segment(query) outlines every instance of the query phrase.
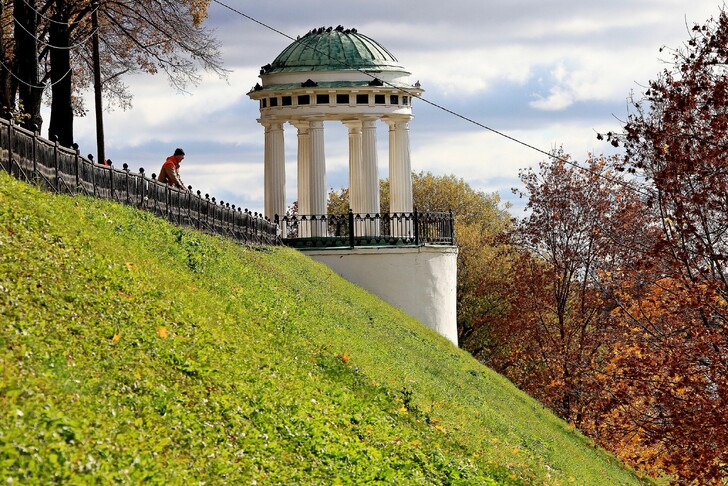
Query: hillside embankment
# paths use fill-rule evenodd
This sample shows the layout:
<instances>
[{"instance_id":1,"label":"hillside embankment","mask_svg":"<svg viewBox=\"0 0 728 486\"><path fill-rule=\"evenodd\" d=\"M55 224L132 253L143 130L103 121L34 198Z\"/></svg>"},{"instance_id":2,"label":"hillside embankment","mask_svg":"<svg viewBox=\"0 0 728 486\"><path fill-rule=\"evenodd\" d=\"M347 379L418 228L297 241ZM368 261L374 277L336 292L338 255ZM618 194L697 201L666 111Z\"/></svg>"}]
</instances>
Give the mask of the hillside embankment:
<instances>
[{"instance_id":1,"label":"hillside embankment","mask_svg":"<svg viewBox=\"0 0 728 486\"><path fill-rule=\"evenodd\" d=\"M288 248L249 248L168 223L136 209L85 197L54 196L0 173L0 361L3 367L0 394L0 479L7 484L139 484L364 484L640 484L642 480L530 397L431 330L301 254Z\"/></svg>"}]
</instances>

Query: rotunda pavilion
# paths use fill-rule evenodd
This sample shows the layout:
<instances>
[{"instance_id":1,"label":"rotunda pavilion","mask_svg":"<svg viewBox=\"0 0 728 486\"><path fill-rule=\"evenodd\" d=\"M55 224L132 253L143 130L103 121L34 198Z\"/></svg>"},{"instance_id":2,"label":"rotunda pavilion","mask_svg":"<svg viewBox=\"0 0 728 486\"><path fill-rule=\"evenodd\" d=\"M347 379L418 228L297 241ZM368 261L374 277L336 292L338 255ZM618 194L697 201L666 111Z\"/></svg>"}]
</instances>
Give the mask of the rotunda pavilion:
<instances>
[{"instance_id":1,"label":"rotunda pavilion","mask_svg":"<svg viewBox=\"0 0 728 486\"><path fill-rule=\"evenodd\" d=\"M376 123L381 121L389 126L390 213L408 213L413 211L408 124L412 117L412 99L423 92L418 83L409 84L409 74L390 52L377 42L353 29L339 27L314 29L296 40L280 53L271 64L263 66L260 72L261 81L247 95L260 103L260 122L265 129L264 181L265 197L264 215L271 219L286 213L285 187L284 126L288 122L298 130L297 174L298 215L327 215L326 165L324 151L324 121L339 121L348 128L349 146L349 187L350 207L353 213L374 215L380 212ZM314 236L325 229L312 226L308 229L298 228L312 233L298 236Z\"/></svg>"},{"instance_id":2,"label":"rotunda pavilion","mask_svg":"<svg viewBox=\"0 0 728 486\"><path fill-rule=\"evenodd\" d=\"M265 216L280 223L284 243L298 248L312 258L327 265L341 276L379 296L457 344L456 299L457 248L454 244L452 213L418 213L413 206L408 124L412 118L412 99L424 93L418 83L410 84L409 74L390 52L374 40L356 31L339 27L314 29L292 43L259 72L261 80L247 95L260 105L260 122L265 129L264 170ZM324 121L343 123L348 129L350 211L348 215L327 215L326 165L324 151ZM297 129L297 215L286 218L284 128L288 123ZM380 203L376 128L378 122L388 124L390 203L389 214L380 214Z\"/></svg>"}]
</instances>

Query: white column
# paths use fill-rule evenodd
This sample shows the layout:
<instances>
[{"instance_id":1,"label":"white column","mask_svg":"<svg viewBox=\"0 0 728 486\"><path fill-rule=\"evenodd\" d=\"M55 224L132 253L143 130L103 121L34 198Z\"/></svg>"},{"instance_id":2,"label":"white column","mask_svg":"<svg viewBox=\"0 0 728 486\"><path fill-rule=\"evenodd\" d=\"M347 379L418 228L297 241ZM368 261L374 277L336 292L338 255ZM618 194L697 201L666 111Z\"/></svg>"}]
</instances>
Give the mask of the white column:
<instances>
[{"instance_id":1,"label":"white column","mask_svg":"<svg viewBox=\"0 0 728 486\"><path fill-rule=\"evenodd\" d=\"M282 217L285 213L285 166L284 133L282 123L278 121L268 120L259 121L265 128L264 176L264 181L265 201L264 206L265 216L273 220L276 214Z\"/></svg>"},{"instance_id":2,"label":"white column","mask_svg":"<svg viewBox=\"0 0 728 486\"><path fill-rule=\"evenodd\" d=\"M361 191L362 192L361 184L362 176L362 124L360 120L348 120L342 122L348 128L349 138L349 197L350 207L354 213L361 213L363 204Z\"/></svg>"},{"instance_id":3,"label":"white column","mask_svg":"<svg viewBox=\"0 0 728 486\"><path fill-rule=\"evenodd\" d=\"M311 147L308 121L292 121L291 124L297 128L298 132L297 163L297 193L298 215L307 217L311 215L311 201L310 178L311 166L310 168L311 154ZM299 221L298 226L298 238L311 237L310 223L306 221Z\"/></svg>"},{"instance_id":4,"label":"white column","mask_svg":"<svg viewBox=\"0 0 728 486\"><path fill-rule=\"evenodd\" d=\"M365 221L364 235L379 235L379 220L373 217L380 212L377 148L376 129L376 119L365 119L362 123L362 155L361 178L361 192L362 204L360 213L368 214L371 219Z\"/></svg>"},{"instance_id":5,"label":"white column","mask_svg":"<svg viewBox=\"0 0 728 486\"><path fill-rule=\"evenodd\" d=\"M390 204L390 213L411 213L413 209L410 154L409 145L409 132L408 124L410 117L405 118L395 118L387 120L389 127L389 158ZM413 236L413 226L402 220L398 222L393 220L393 236Z\"/></svg>"},{"instance_id":6,"label":"white column","mask_svg":"<svg viewBox=\"0 0 728 486\"><path fill-rule=\"evenodd\" d=\"M324 129L322 120L315 119L310 121L309 131L310 135L310 208L311 214L319 216L327 214L327 197L325 177ZM312 236L326 236L326 224L324 222L312 226Z\"/></svg>"},{"instance_id":7,"label":"white column","mask_svg":"<svg viewBox=\"0 0 728 486\"><path fill-rule=\"evenodd\" d=\"M374 214L379 213L380 209L378 173L377 147L376 130L376 120L364 120L362 124L362 175L361 180L362 188L361 192L362 198L362 212L370 214Z\"/></svg>"}]
</instances>

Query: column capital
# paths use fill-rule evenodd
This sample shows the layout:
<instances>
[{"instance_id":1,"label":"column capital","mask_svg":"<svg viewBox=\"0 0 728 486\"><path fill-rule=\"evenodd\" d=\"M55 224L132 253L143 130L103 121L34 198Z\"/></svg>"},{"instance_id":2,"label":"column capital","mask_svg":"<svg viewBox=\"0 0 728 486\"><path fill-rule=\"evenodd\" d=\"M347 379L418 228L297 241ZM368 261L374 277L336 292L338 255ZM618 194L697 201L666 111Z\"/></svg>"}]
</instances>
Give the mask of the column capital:
<instances>
[{"instance_id":1,"label":"column capital","mask_svg":"<svg viewBox=\"0 0 728 486\"><path fill-rule=\"evenodd\" d=\"M296 119L295 120L291 120L287 123L289 123L293 126L298 129L299 133L303 134L308 133L309 127L310 129L310 124L308 120Z\"/></svg>"},{"instance_id":2,"label":"column capital","mask_svg":"<svg viewBox=\"0 0 728 486\"><path fill-rule=\"evenodd\" d=\"M261 124L261 125L267 129L272 128L278 129L282 129L285 120L280 119L276 118L260 118L256 120Z\"/></svg>"},{"instance_id":3,"label":"column capital","mask_svg":"<svg viewBox=\"0 0 728 486\"><path fill-rule=\"evenodd\" d=\"M324 115L298 115L288 120L294 127L296 123L307 123L311 125L318 122L322 123L324 121L332 119Z\"/></svg>"},{"instance_id":4,"label":"column capital","mask_svg":"<svg viewBox=\"0 0 728 486\"><path fill-rule=\"evenodd\" d=\"M309 127L312 129L323 129L323 123L325 119L325 117L312 117L307 119L309 123Z\"/></svg>"},{"instance_id":5,"label":"column capital","mask_svg":"<svg viewBox=\"0 0 728 486\"><path fill-rule=\"evenodd\" d=\"M346 120L342 120L342 124L346 126L349 129L350 133L360 131L362 127L362 120L358 119L350 119Z\"/></svg>"},{"instance_id":6,"label":"column capital","mask_svg":"<svg viewBox=\"0 0 728 486\"><path fill-rule=\"evenodd\" d=\"M362 120L362 127L365 128L374 128L376 127L376 123L379 118L377 117L363 117Z\"/></svg>"},{"instance_id":7,"label":"column capital","mask_svg":"<svg viewBox=\"0 0 728 486\"><path fill-rule=\"evenodd\" d=\"M398 125L405 125L411 121L413 117L412 115L389 115L382 118L384 122L388 124L390 128L394 128Z\"/></svg>"}]
</instances>

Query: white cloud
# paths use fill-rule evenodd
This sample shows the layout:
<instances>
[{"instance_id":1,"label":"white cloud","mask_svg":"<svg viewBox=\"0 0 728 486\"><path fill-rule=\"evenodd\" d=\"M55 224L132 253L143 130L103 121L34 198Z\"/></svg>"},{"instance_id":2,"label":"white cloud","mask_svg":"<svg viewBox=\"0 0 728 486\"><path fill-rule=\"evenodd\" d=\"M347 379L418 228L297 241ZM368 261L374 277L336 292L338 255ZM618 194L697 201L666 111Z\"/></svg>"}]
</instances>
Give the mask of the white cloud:
<instances>
[{"instance_id":1,"label":"white cloud","mask_svg":"<svg viewBox=\"0 0 728 486\"><path fill-rule=\"evenodd\" d=\"M413 73L412 78L420 80L425 89L440 91L445 95L466 97L489 90L496 82L505 81L518 84L526 83L531 72L530 63L524 62L528 57L528 52L520 46L503 46L495 49L472 48L411 54L407 59L407 69Z\"/></svg>"},{"instance_id":2,"label":"white cloud","mask_svg":"<svg viewBox=\"0 0 728 486\"><path fill-rule=\"evenodd\" d=\"M562 110L570 106L574 100L572 93L560 86L555 86L550 89L549 95L546 98L536 94L537 99L529 103L530 106L537 109L549 111L555 111Z\"/></svg>"}]
</instances>

